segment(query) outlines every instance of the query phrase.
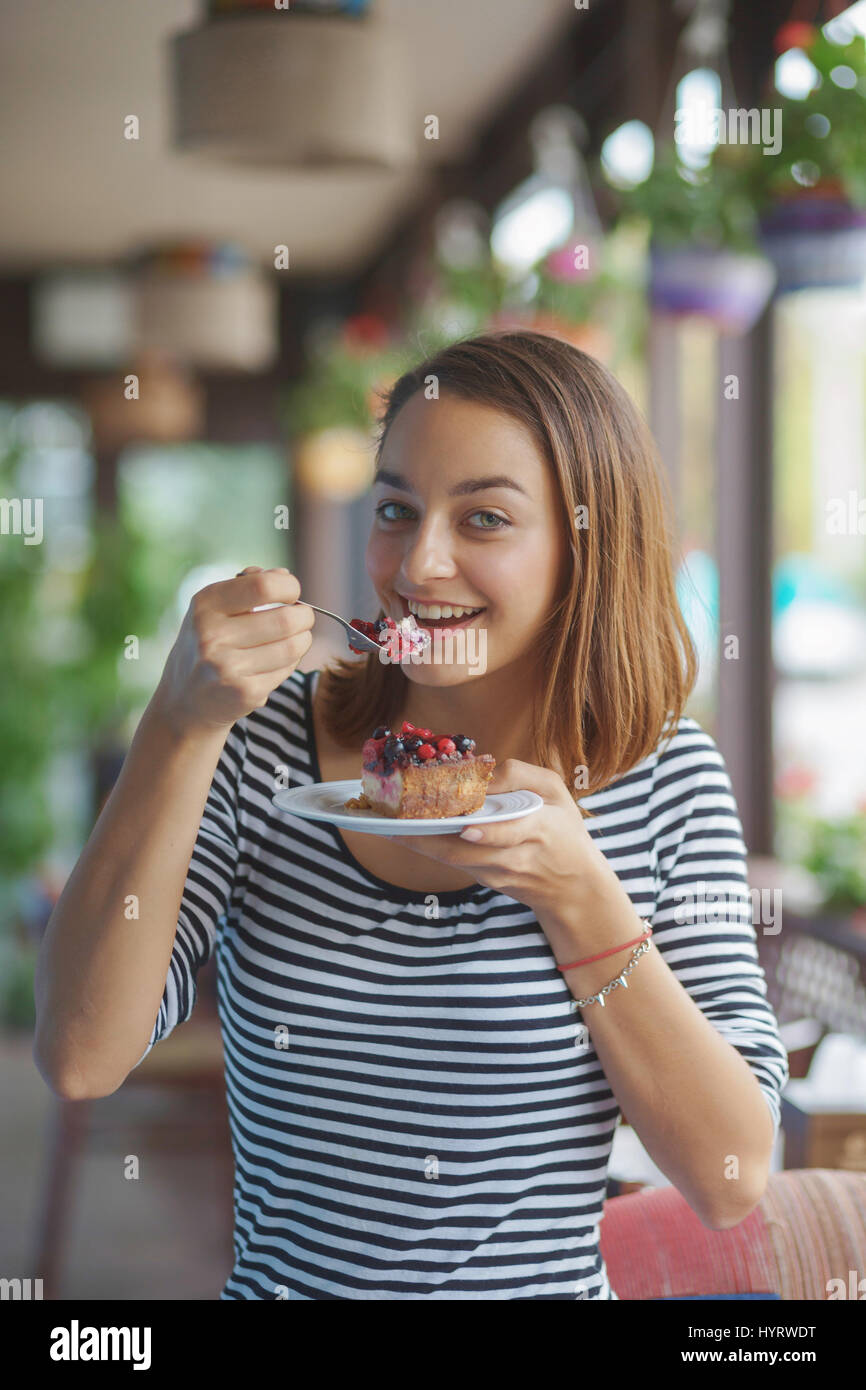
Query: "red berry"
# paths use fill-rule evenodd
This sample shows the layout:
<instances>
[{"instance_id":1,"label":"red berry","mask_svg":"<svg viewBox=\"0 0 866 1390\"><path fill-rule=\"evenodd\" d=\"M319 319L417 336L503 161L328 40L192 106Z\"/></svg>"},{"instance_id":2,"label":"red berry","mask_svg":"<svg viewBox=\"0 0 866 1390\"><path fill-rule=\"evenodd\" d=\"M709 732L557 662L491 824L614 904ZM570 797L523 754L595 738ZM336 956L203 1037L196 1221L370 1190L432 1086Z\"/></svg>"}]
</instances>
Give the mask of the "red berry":
<instances>
[{"instance_id":1,"label":"red berry","mask_svg":"<svg viewBox=\"0 0 866 1390\"><path fill-rule=\"evenodd\" d=\"M456 753L456 746L451 738L445 737L439 739L436 746L440 755L450 755Z\"/></svg>"},{"instance_id":2,"label":"red berry","mask_svg":"<svg viewBox=\"0 0 866 1390\"><path fill-rule=\"evenodd\" d=\"M402 734L408 734L416 732L415 727L413 724L407 721L403 721L401 731Z\"/></svg>"},{"instance_id":3,"label":"red berry","mask_svg":"<svg viewBox=\"0 0 866 1390\"><path fill-rule=\"evenodd\" d=\"M435 757L436 756L435 749L428 743L422 743L416 751L417 756L425 761Z\"/></svg>"},{"instance_id":4,"label":"red berry","mask_svg":"<svg viewBox=\"0 0 866 1390\"><path fill-rule=\"evenodd\" d=\"M433 737L431 729L426 728L418 727L414 731L419 735L426 738L431 738Z\"/></svg>"}]
</instances>

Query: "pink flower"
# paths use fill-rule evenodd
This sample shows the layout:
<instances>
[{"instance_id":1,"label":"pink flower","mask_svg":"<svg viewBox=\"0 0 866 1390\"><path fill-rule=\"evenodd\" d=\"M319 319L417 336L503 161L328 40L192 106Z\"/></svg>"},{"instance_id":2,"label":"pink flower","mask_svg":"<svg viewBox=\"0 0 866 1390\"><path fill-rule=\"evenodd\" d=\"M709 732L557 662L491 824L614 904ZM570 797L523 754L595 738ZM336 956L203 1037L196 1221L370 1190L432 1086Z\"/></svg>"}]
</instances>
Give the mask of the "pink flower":
<instances>
[{"instance_id":1,"label":"pink flower","mask_svg":"<svg viewBox=\"0 0 866 1390\"><path fill-rule=\"evenodd\" d=\"M803 796L815 788L817 781L816 774L811 770L803 766L794 766L779 775L776 780L775 789L778 796L792 799Z\"/></svg>"},{"instance_id":2,"label":"pink flower","mask_svg":"<svg viewBox=\"0 0 866 1390\"><path fill-rule=\"evenodd\" d=\"M551 252L544 261L544 269L554 280L564 283L585 282L595 278L597 266L597 248L593 245L586 245L588 265L575 264L580 259L576 253L578 244L571 240L569 242Z\"/></svg>"}]
</instances>

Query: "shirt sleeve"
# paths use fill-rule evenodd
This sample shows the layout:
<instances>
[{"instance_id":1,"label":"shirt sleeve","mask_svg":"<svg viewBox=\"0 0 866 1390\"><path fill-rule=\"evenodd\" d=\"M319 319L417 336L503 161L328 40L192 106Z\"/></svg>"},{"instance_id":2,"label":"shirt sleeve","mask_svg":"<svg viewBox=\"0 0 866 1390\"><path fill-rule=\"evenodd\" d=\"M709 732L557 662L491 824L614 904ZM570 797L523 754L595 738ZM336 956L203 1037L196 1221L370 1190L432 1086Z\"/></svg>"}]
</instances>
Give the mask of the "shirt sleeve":
<instances>
[{"instance_id":1,"label":"shirt sleeve","mask_svg":"<svg viewBox=\"0 0 866 1390\"><path fill-rule=\"evenodd\" d=\"M197 971L210 959L215 946L218 923L227 910L236 873L238 858L238 799L246 751L246 728L243 720L235 724L229 733L214 774L197 835L184 886L164 993L148 1046L135 1066L140 1065L156 1043L168 1037L175 1027L189 1019L195 1003Z\"/></svg>"},{"instance_id":2,"label":"shirt sleeve","mask_svg":"<svg viewBox=\"0 0 866 1390\"><path fill-rule=\"evenodd\" d=\"M654 943L696 1004L720 1034L744 1057L756 1077L778 1133L782 1090L789 1077L788 1059L774 1012L768 1002L765 976L759 961L742 828L727 769L714 740L692 720L682 720L676 734L657 761L650 800L650 832L656 848L658 892L652 922Z\"/></svg>"}]
</instances>

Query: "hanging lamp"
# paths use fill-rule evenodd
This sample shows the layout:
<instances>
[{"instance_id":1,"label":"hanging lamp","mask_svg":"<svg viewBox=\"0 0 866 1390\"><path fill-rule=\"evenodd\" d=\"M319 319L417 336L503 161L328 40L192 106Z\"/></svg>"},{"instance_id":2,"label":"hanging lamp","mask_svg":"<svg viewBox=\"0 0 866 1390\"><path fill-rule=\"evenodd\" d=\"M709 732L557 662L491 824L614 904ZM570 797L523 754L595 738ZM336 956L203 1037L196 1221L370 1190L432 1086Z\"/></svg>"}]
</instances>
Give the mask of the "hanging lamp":
<instances>
[{"instance_id":1,"label":"hanging lamp","mask_svg":"<svg viewBox=\"0 0 866 1390\"><path fill-rule=\"evenodd\" d=\"M395 25L367 0L346 0L341 4L313 5L292 0L291 6L277 7L273 0L210 0L203 25L174 36L171 45L175 145L179 150L253 166L292 168L393 168L416 162L415 121L409 98L410 59Z\"/></svg>"}]
</instances>

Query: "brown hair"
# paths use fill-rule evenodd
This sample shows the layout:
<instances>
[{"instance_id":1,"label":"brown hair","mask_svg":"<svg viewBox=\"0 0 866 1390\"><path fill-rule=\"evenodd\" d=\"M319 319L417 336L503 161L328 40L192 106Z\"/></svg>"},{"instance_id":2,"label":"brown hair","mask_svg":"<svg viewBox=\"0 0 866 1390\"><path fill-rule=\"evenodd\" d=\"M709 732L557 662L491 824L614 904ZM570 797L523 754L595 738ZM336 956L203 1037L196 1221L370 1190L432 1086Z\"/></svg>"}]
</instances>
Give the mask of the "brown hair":
<instances>
[{"instance_id":1,"label":"brown hair","mask_svg":"<svg viewBox=\"0 0 866 1390\"><path fill-rule=\"evenodd\" d=\"M599 790L653 752L663 735L672 737L697 675L697 654L676 597L672 560L670 494L653 438L641 413L612 373L597 360L560 338L536 332L500 330L452 343L402 375L385 394L376 450L377 464L389 429L401 408L433 375L441 391L498 408L528 427L556 476L565 519L576 518L579 505L587 508L587 525L568 525L571 562L563 591L538 639L547 684L533 720L536 763L556 770L586 768L588 785L581 796ZM377 724L394 725L404 706L408 678L398 665L382 663L372 654L361 660L335 660L322 674L322 715L328 731L341 744L362 741Z\"/></svg>"}]
</instances>

